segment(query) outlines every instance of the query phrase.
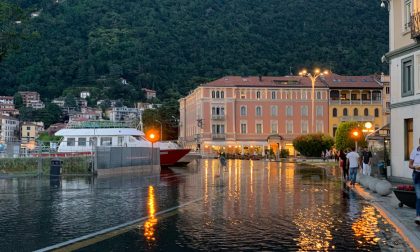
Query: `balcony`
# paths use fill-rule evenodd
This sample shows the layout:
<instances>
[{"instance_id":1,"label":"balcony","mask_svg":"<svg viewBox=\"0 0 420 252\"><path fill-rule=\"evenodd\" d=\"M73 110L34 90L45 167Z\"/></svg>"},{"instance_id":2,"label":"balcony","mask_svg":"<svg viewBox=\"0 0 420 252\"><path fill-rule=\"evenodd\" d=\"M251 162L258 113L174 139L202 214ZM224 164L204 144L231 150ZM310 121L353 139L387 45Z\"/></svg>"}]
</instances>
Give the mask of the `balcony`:
<instances>
[{"instance_id":1,"label":"balcony","mask_svg":"<svg viewBox=\"0 0 420 252\"><path fill-rule=\"evenodd\" d=\"M330 100L329 103L331 105L355 105L362 104L369 105L378 104L382 104L382 100L379 99L375 100L362 100L358 99L348 100L340 99L342 100Z\"/></svg>"},{"instance_id":2,"label":"balcony","mask_svg":"<svg viewBox=\"0 0 420 252\"><path fill-rule=\"evenodd\" d=\"M212 116L212 120L225 120L225 115L219 115L213 114Z\"/></svg>"},{"instance_id":3,"label":"balcony","mask_svg":"<svg viewBox=\"0 0 420 252\"><path fill-rule=\"evenodd\" d=\"M353 121L364 122L368 122L366 121L373 122L375 118L374 116L373 116L342 116L340 119L341 122Z\"/></svg>"},{"instance_id":4,"label":"balcony","mask_svg":"<svg viewBox=\"0 0 420 252\"><path fill-rule=\"evenodd\" d=\"M212 136L212 140L225 140L226 138L226 134L214 134L213 132Z\"/></svg>"},{"instance_id":5,"label":"balcony","mask_svg":"<svg viewBox=\"0 0 420 252\"><path fill-rule=\"evenodd\" d=\"M411 38L414 39L419 40L420 38L420 12L416 12L412 14L411 19L410 25L411 33Z\"/></svg>"}]
</instances>

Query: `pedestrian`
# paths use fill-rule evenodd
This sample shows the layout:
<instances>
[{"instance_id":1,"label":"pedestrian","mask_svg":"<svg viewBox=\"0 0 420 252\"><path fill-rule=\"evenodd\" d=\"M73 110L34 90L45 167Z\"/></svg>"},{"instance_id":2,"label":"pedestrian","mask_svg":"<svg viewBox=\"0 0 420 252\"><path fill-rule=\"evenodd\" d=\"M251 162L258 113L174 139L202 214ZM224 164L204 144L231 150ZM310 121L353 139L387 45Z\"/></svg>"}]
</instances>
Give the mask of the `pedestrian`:
<instances>
[{"instance_id":1,"label":"pedestrian","mask_svg":"<svg viewBox=\"0 0 420 252\"><path fill-rule=\"evenodd\" d=\"M327 162L329 162L330 156L330 151L327 149L326 148L325 154L325 158Z\"/></svg>"},{"instance_id":2,"label":"pedestrian","mask_svg":"<svg viewBox=\"0 0 420 252\"><path fill-rule=\"evenodd\" d=\"M338 158L339 156L339 162L342 172L344 180L347 181L349 179L348 168L347 164L346 163L346 152L344 150L340 150L339 153Z\"/></svg>"},{"instance_id":3,"label":"pedestrian","mask_svg":"<svg viewBox=\"0 0 420 252\"><path fill-rule=\"evenodd\" d=\"M321 157L324 162L325 160L325 154L323 150L321 153Z\"/></svg>"},{"instance_id":4,"label":"pedestrian","mask_svg":"<svg viewBox=\"0 0 420 252\"><path fill-rule=\"evenodd\" d=\"M363 152L362 153L362 171L364 175L369 176L371 175L371 165L372 155L371 151L369 151L367 147L365 147Z\"/></svg>"},{"instance_id":5,"label":"pedestrian","mask_svg":"<svg viewBox=\"0 0 420 252\"><path fill-rule=\"evenodd\" d=\"M351 152L350 152L346 155L347 161L347 167L349 167L350 183L351 185L355 185L357 173L358 167L359 169L360 159L360 155L356 152L354 147L352 147Z\"/></svg>"},{"instance_id":6,"label":"pedestrian","mask_svg":"<svg viewBox=\"0 0 420 252\"><path fill-rule=\"evenodd\" d=\"M409 166L410 169L413 169L412 177L415 188L416 198L416 212L415 223L420 226L420 137L419 139L419 146L414 148L411 153L410 155Z\"/></svg>"},{"instance_id":7,"label":"pedestrian","mask_svg":"<svg viewBox=\"0 0 420 252\"><path fill-rule=\"evenodd\" d=\"M224 169L228 168L226 166L227 161L226 163L226 157L224 152L222 152L219 157L221 168L226 168Z\"/></svg>"}]
</instances>

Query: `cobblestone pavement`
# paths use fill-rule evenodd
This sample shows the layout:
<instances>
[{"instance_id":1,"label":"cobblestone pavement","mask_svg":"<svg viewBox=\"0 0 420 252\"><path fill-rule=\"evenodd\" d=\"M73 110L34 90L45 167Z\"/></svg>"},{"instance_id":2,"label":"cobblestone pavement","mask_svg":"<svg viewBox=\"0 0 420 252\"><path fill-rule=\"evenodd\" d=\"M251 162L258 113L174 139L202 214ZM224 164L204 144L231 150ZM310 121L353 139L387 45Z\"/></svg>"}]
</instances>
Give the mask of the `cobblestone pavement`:
<instances>
[{"instance_id":1,"label":"cobblestone pavement","mask_svg":"<svg viewBox=\"0 0 420 252\"><path fill-rule=\"evenodd\" d=\"M394 225L398 232L401 236L410 246L414 251L420 251L420 226L414 223L415 213L415 209L410 208L405 206L401 208L398 205L399 201L396 197L394 192L387 196L381 196L368 190L364 188L359 185L354 186L354 190L367 200L371 202L378 210L390 223ZM394 239L395 247L390 249L390 251L404 251L404 249L399 246L399 236L390 234L383 234L387 236L391 235L390 239Z\"/></svg>"}]
</instances>

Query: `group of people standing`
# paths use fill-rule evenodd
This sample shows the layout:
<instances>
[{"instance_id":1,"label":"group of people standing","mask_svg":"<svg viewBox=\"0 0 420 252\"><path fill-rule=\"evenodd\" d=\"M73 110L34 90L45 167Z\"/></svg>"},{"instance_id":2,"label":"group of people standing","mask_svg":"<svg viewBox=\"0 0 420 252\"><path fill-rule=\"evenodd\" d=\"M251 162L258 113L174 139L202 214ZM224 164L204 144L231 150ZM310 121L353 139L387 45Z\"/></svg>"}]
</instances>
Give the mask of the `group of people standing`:
<instances>
[{"instance_id":1,"label":"group of people standing","mask_svg":"<svg viewBox=\"0 0 420 252\"><path fill-rule=\"evenodd\" d=\"M340 165L342 171L343 177L346 181L350 181L350 184L353 185L355 184L358 168L362 167L362 171L363 175L370 176L371 174L371 169L372 155L371 151L369 151L367 147L360 153L356 152L354 147L345 151L341 149L338 154Z\"/></svg>"}]
</instances>

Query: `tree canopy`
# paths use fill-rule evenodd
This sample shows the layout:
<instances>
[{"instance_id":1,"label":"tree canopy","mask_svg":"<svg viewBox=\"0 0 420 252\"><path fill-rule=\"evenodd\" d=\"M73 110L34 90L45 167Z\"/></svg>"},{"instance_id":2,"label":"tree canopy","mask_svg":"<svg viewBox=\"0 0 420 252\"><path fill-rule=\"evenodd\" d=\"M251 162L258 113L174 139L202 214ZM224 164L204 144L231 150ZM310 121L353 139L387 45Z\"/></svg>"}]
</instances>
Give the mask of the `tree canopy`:
<instances>
[{"instance_id":1,"label":"tree canopy","mask_svg":"<svg viewBox=\"0 0 420 252\"><path fill-rule=\"evenodd\" d=\"M330 150L331 148L334 144L334 140L331 136L323 134L317 134L311 134L303 135L296 137L293 141L293 145L297 151L299 151L303 156L312 157L320 157L322 152L326 150Z\"/></svg>"},{"instance_id":2,"label":"tree canopy","mask_svg":"<svg viewBox=\"0 0 420 252\"><path fill-rule=\"evenodd\" d=\"M358 142L358 146L361 147L366 146L367 144L364 137L362 132L363 126L358 122L342 122L338 127L336 133L335 140L336 144L336 148L339 150L345 150L349 148L355 148L355 144L356 140ZM355 131L359 132L357 137L356 137L351 134Z\"/></svg>"}]
</instances>

